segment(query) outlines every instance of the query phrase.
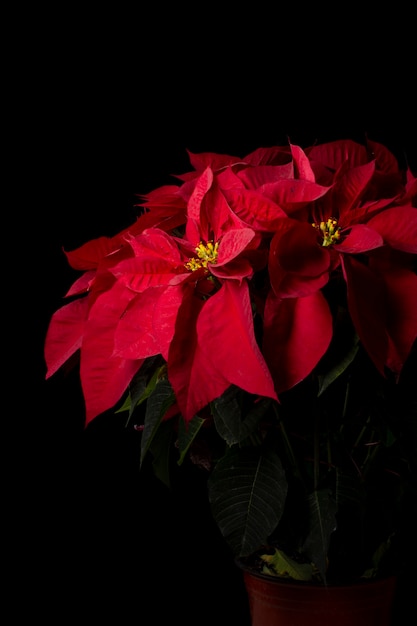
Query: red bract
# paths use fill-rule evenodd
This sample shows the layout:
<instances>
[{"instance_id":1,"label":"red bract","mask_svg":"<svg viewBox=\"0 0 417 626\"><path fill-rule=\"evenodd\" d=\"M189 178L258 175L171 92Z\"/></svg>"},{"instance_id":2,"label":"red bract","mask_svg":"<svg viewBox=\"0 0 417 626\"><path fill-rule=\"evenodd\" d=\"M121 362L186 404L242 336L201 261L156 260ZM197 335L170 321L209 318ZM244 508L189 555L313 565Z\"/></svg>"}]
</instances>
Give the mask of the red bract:
<instances>
[{"instance_id":1,"label":"red bract","mask_svg":"<svg viewBox=\"0 0 417 626\"><path fill-rule=\"evenodd\" d=\"M80 373L83 392L86 404L86 417L87 423L92 419L115 405L127 388L130 382L142 364L143 359L126 359L118 356L114 351L114 332L120 318L134 295L116 283L111 289L99 297L91 309L85 326L81 348Z\"/></svg>"},{"instance_id":2,"label":"red bract","mask_svg":"<svg viewBox=\"0 0 417 626\"><path fill-rule=\"evenodd\" d=\"M332 315L327 302L321 291L317 290L303 297L295 298L277 298L271 291L265 305L263 352L274 379L278 393L288 390L307 377L318 363L329 347L333 334L333 324Z\"/></svg>"},{"instance_id":3,"label":"red bract","mask_svg":"<svg viewBox=\"0 0 417 626\"><path fill-rule=\"evenodd\" d=\"M253 325L253 317L250 303L247 282L240 284L230 280L224 282L220 290L203 303L190 293L179 311L175 335L170 347L168 358L168 375L177 397L178 404L186 421L191 419L196 413L211 401L217 398L233 384L253 394L277 399L271 375L256 341Z\"/></svg>"},{"instance_id":4,"label":"red bract","mask_svg":"<svg viewBox=\"0 0 417 626\"><path fill-rule=\"evenodd\" d=\"M121 237L116 237L111 239L102 237L91 241L72 252L66 252L69 263L74 269L87 270L72 284L65 297L81 297L70 302L53 314L49 325L45 342L45 358L47 366L47 378L53 375L82 345L86 322L89 317L89 312L99 295L109 290L115 281L113 275L109 272L109 268L131 253L129 246L121 244Z\"/></svg>"},{"instance_id":5,"label":"red bract","mask_svg":"<svg viewBox=\"0 0 417 626\"><path fill-rule=\"evenodd\" d=\"M417 277L414 271L400 265L387 266L382 254L381 258L376 257L367 265L354 257L346 256L342 260L347 289L349 312L359 337L377 369L384 375L388 369L398 378L408 355L417 337Z\"/></svg>"},{"instance_id":6,"label":"red bract","mask_svg":"<svg viewBox=\"0 0 417 626\"><path fill-rule=\"evenodd\" d=\"M68 361L73 354L81 348L83 334L88 312L88 303L87 299L79 299L64 306L54 313L50 322L47 333L45 343L45 358L47 366L47 379L51 376Z\"/></svg>"}]
</instances>

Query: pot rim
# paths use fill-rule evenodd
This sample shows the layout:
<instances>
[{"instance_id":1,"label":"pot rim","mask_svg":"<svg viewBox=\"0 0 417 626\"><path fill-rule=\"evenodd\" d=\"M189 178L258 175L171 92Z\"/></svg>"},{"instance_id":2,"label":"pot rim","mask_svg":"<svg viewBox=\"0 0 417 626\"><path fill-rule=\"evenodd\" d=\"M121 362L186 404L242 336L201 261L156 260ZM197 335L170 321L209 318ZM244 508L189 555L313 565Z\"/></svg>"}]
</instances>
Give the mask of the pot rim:
<instances>
[{"instance_id":1,"label":"pot rim","mask_svg":"<svg viewBox=\"0 0 417 626\"><path fill-rule=\"evenodd\" d=\"M327 588L335 588L340 589L373 585L378 586L382 584L395 584L398 578L398 574L394 573L388 575L371 578L358 578L349 582L338 583L334 582L328 583L320 583L316 581L312 581L298 580L265 574L259 571L254 567L244 562L243 558L235 557L235 564L245 573L256 578L270 582L274 582L291 587L312 587L320 589Z\"/></svg>"}]
</instances>

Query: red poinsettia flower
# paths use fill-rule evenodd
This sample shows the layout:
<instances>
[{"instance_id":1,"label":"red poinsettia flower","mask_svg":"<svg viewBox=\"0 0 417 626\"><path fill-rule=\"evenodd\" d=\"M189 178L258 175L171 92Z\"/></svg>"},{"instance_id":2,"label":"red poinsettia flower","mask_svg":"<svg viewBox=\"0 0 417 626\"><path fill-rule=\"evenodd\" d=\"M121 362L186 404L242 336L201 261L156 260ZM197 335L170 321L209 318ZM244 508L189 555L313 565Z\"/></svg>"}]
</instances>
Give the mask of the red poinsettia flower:
<instances>
[{"instance_id":1,"label":"red poinsettia flower","mask_svg":"<svg viewBox=\"0 0 417 626\"><path fill-rule=\"evenodd\" d=\"M375 161L347 168L347 161L341 159L341 164L327 193L305 207L285 205L286 210L295 217L278 222L270 247L269 269L272 291L265 307L264 352L275 379L278 392L291 387L306 377L315 367L327 349L332 336L330 311L321 289L328 283L333 272L342 270L347 286L348 306L356 331L379 371L383 374L386 366L399 375L403 363L417 336L416 276L406 261L385 267L374 253L378 249L387 247L415 254L417 250L417 212L410 204L389 207L397 198L362 202L375 173ZM285 302L289 298L296 298L297 302ZM300 353L301 342L305 349Z\"/></svg>"},{"instance_id":2,"label":"red poinsettia flower","mask_svg":"<svg viewBox=\"0 0 417 626\"><path fill-rule=\"evenodd\" d=\"M114 404L126 389L132 377L147 357L160 354L166 359L168 376L184 418L188 421L200 410L234 384L252 393L277 398L271 377L255 338L248 282L254 271L251 259L267 261L264 253L256 254L259 241L254 230L242 225L227 205L213 182L213 173L208 167L200 177L188 202L185 238L174 237L157 228L150 228L135 236L125 234L123 243L132 249L118 262L109 261L107 256L99 263L91 294L95 294L93 304L80 306L82 317L70 325L77 341L71 341L71 351L81 348L81 378L86 404L88 421ZM62 330L57 328L58 318L66 315L66 322L74 322L65 308L53 322L47 340L47 353L51 374L70 352L61 350L61 358L52 365L50 345ZM103 290L104 279L109 273L114 277ZM197 383L194 376L200 376L204 371L204 381ZM226 358L231 354L235 355L235 359Z\"/></svg>"},{"instance_id":3,"label":"red poinsettia flower","mask_svg":"<svg viewBox=\"0 0 417 626\"><path fill-rule=\"evenodd\" d=\"M132 242L135 255L133 259L123 262L113 269L118 281L138 293L119 325L115 335L116 350L126 356L140 358L151 355L153 349L167 360L168 376L184 418L189 421L196 413L233 384L255 394L276 397L271 378L255 338L248 286L248 280L254 272L250 259L259 244L254 231L239 224L213 184L213 172L208 168L200 177L188 204L187 225L184 239L175 238L152 229L146 231ZM143 324L143 308L154 312L146 317L148 324ZM155 255L151 258L146 253L144 238ZM132 354L132 333L137 338L135 354ZM203 372L205 380L198 383L194 378ZM236 360L226 357L227 353L236 355ZM128 349L128 355L123 350L123 344ZM175 275L169 275L170 269L174 270Z\"/></svg>"}]
</instances>

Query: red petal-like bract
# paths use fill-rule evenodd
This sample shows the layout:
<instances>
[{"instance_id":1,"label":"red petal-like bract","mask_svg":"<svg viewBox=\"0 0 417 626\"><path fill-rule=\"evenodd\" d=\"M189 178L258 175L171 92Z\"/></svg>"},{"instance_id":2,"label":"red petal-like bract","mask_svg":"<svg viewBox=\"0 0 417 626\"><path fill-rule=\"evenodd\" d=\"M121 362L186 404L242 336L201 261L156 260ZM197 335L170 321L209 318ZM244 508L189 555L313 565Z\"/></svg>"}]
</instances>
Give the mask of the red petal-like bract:
<instances>
[{"instance_id":1,"label":"red petal-like bract","mask_svg":"<svg viewBox=\"0 0 417 626\"><path fill-rule=\"evenodd\" d=\"M276 390L278 394L291 388L308 376L317 364L328 348L333 334L333 326L332 317L328 304L321 291L317 291L305 297L280 299L270 293L266 302L264 314L264 324L263 353L274 380Z\"/></svg>"},{"instance_id":2,"label":"red petal-like bract","mask_svg":"<svg viewBox=\"0 0 417 626\"><path fill-rule=\"evenodd\" d=\"M291 151L294 163L295 177L301 179L313 182L315 182L315 175L311 165L310 161L303 150L299 146L291 145Z\"/></svg>"},{"instance_id":3,"label":"red petal-like bract","mask_svg":"<svg viewBox=\"0 0 417 626\"><path fill-rule=\"evenodd\" d=\"M228 190L225 194L231 208L242 221L246 225L258 231L272 232L281 219L286 217L286 213L273 201L265 197L260 193L256 191L247 191L234 189Z\"/></svg>"},{"instance_id":4,"label":"red petal-like bract","mask_svg":"<svg viewBox=\"0 0 417 626\"><path fill-rule=\"evenodd\" d=\"M388 319L389 346L388 355L386 363L387 367L398 377L400 376L402 369L417 339L417 275L413 272L399 269L395 271L386 272L384 278L390 305Z\"/></svg>"},{"instance_id":5,"label":"red petal-like bract","mask_svg":"<svg viewBox=\"0 0 417 626\"><path fill-rule=\"evenodd\" d=\"M269 269L271 285L277 297L288 297L305 296L316 291L327 283L329 277L330 259L328 250L318 245L316 232L310 224L288 218L280 221L279 225L271 242L269 257Z\"/></svg>"},{"instance_id":6,"label":"red petal-like bract","mask_svg":"<svg viewBox=\"0 0 417 626\"><path fill-rule=\"evenodd\" d=\"M81 346L85 323L87 318L88 310L88 303L87 298L80 298L63 306L53 314L46 334L44 350L45 359L47 366L46 379L54 374Z\"/></svg>"},{"instance_id":7,"label":"red petal-like bract","mask_svg":"<svg viewBox=\"0 0 417 626\"><path fill-rule=\"evenodd\" d=\"M210 402L219 397L232 383L253 394L257 394L277 399L271 376L255 339L252 314L247 283L240 284L226 280L221 289L203 304L193 296L189 296L184 301L178 317L175 336L171 344L168 362L168 374L184 419L188 421Z\"/></svg>"},{"instance_id":8,"label":"red petal-like bract","mask_svg":"<svg viewBox=\"0 0 417 626\"><path fill-rule=\"evenodd\" d=\"M398 161L388 148L382 144L378 142L373 141L368 138L366 144L377 164L378 169L386 174L399 173Z\"/></svg>"},{"instance_id":9,"label":"red petal-like bract","mask_svg":"<svg viewBox=\"0 0 417 626\"><path fill-rule=\"evenodd\" d=\"M335 244L334 247L339 253L343 253L358 254L362 252L367 252L373 249L380 247L384 244L384 241L380 234L375 230L367 225L359 224L351 227L346 235L344 235L340 244Z\"/></svg>"},{"instance_id":10,"label":"red petal-like bract","mask_svg":"<svg viewBox=\"0 0 417 626\"><path fill-rule=\"evenodd\" d=\"M116 283L113 288L99 297L91 308L89 318L85 326L81 352L80 369L81 382L86 406L86 419L87 423L100 414L113 407L126 390L133 377L143 363L143 359L125 359L114 354L114 337L118 322L134 294Z\"/></svg>"},{"instance_id":11,"label":"red petal-like bract","mask_svg":"<svg viewBox=\"0 0 417 626\"><path fill-rule=\"evenodd\" d=\"M273 398L277 398L271 376L256 340L254 330L253 316L249 294L248 286L246 282L239 284L235 281L224 281L221 289L206 302L197 320L197 328L198 340L206 356L206 361L211 360L215 366L229 382L253 394Z\"/></svg>"},{"instance_id":12,"label":"red petal-like bract","mask_svg":"<svg viewBox=\"0 0 417 626\"><path fill-rule=\"evenodd\" d=\"M274 183L269 183L264 185L259 191L266 197L273 201L285 211L288 216L301 208L305 207L308 203L315 201L328 193L330 188L307 180L290 180L284 179Z\"/></svg>"},{"instance_id":13,"label":"red petal-like bract","mask_svg":"<svg viewBox=\"0 0 417 626\"><path fill-rule=\"evenodd\" d=\"M344 227L349 221L349 213L353 207L357 206L362 198L366 189L370 182L375 171L375 163L372 162L353 168L344 173L337 181L332 196L332 209L329 214L334 215L334 206L336 208Z\"/></svg>"},{"instance_id":14,"label":"red petal-like bract","mask_svg":"<svg viewBox=\"0 0 417 626\"><path fill-rule=\"evenodd\" d=\"M387 305L382 278L363 263L347 255L341 260L347 285L347 291L349 312L357 332L366 350L381 374L385 375L384 366L387 360L388 348L387 315Z\"/></svg>"},{"instance_id":15,"label":"red petal-like bract","mask_svg":"<svg viewBox=\"0 0 417 626\"><path fill-rule=\"evenodd\" d=\"M349 139L345 140L338 140L313 146L304 150L311 162L318 162L331 170L335 171L343 165L347 165L352 168L363 164L368 161L368 157L366 147Z\"/></svg>"},{"instance_id":16,"label":"red petal-like bract","mask_svg":"<svg viewBox=\"0 0 417 626\"><path fill-rule=\"evenodd\" d=\"M354 258L347 256L343 259L344 273L348 288L348 305L352 320L361 341L376 367L382 375L386 374L385 367L389 368L398 376L417 336L417 277L415 273L401 268L386 270L383 265L375 270Z\"/></svg>"},{"instance_id":17,"label":"red petal-like bract","mask_svg":"<svg viewBox=\"0 0 417 626\"><path fill-rule=\"evenodd\" d=\"M178 315L178 320L175 334L171 342L167 365L168 377L174 391L178 405L184 419L187 423L202 409L210 402L221 395L228 388L229 383L216 368L215 363L216 359L214 353L212 359L208 361L198 341L196 326L198 316L204 304L202 300L195 296L191 288L185 294Z\"/></svg>"},{"instance_id":18,"label":"red petal-like bract","mask_svg":"<svg viewBox=\"0 0 417 626\"><path fill-rule=\"evenodd\" d=\"M294 164L290 161L287 163L280 165L264 165L256 167L248 168L239 171L237 175L239 179L243 184L238 188L243 188L247 190L256 190L268 184L285 179L294 179Z\"/></svg>"},{"instance_id":19,"label":"red petal-like bract","mask_svg":"<svg viewBox=\"0 0 417 626\"><path fill-rule=\"evenodd\" d=\"M252 229L246 228L230 230L223 235L219 249L217 262L215 266L225 265L235 259L250 243L255 238L255 233Z\"/></svg>"},{"instance_id":20,"label":"red petal-like bract","mask_svg":"<svg viewBox=\"0 0 417 626\"><path fill-rule=\"evenodd\" d=\"M154 312L156 304L162 293L166 290L165 286L149 289L135 297L131 302L118 322L115 333L114 340L114 354L127 359L142 359L159 354L161 351L154 330L153 323L155 315Z\"/></svg>"},{"instance_id":21,"label":"red petal-like bract","mask_svg":"<svg viewBox=\"0 0 417 626\"><path fill-rule=\"evenodd\" d=\"M85 293L89 290L93 282L96 275L96 271L90 270L92 271L85 271L72 285L66 294L67 297L71 296L78 295Z\"/></svg>"},{"instance_id":22,"label":"red petal-like bract","mask_svg":"<svg viewBox=\"0 0 417 626\"><path fill-rule=\"evenodd\" d=\"M101 259L110 254L120 247L120 242L118 241L115 247L114 240L108 237L100 237L86 243L74 250L65 252L69 263L73 269L80 270L96 270Z\"/></svg>"},{"instance_id":23,"label":"red petal-like bract","mask_svg":"<svg viewBox=\"0 0 417 626\"><path fill-rule=\"evenodd\" d=\"M196 185L192 194L188 202L187 213L189 218L196 220L199 220L200 216L201 203L202 203L204 197L210 188L212 184L213 180L213 173L211 169L207 168L202 174L197 181Z\"/></svg>"},{"instance_id":24,"label":"red petal-like bract","mask_svg":"<svg viewBox=\"0 0 417 626\"><path fill-rule=\"evenodd\" d=\"M175 240L157 227L145 231L135 238L131 238L129 242L135 256L122 261L111 269L112 273L117 277L118 281L133 291L140 293L149 288L169 284L170 280L185 271L182 258Z\"/></svg>"},{"instance_id":25,"label":"red petal-like bract","mask_svg":"<svg viewBox=\"0 0 417 626\"><path fill-rule=\"evenodd\" d=\"M406 252L417 254L417 208L410 206L397 206L388 208L370 219L368 224L379 233L387 244L392 248Z\"/></svg>"}]
</instances>

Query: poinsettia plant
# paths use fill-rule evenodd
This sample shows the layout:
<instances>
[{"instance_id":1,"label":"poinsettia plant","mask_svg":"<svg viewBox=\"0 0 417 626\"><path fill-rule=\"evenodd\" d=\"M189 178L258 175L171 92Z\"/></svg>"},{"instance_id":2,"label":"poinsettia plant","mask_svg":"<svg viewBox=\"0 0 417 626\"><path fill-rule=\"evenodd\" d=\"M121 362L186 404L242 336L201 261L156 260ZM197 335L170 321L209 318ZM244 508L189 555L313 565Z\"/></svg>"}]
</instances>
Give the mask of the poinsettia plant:
<instances>
[{"instance_id":1,"label":"poinsettia plant","mask_svg":"<svg viewBox=\"0 0 417 626\"><path fill-rule=\"evenodd\" d=\"M243 157L212 153L188 153L192 169L170 183L139 197L138 217L132 225L111 237L99 237L65 254L71 267L81 273L66 294L66 303L53 314L45 340L46 378L71 363L78 363L85 404L85 425L109 410L129 427L141 430L141 463L151 456L155 473L169 486L170 459L181 465L192 463L207 474L207 492L213 517L234 554L275 575L327 581L374 575L400 551L399 537L415 487L416 422L409 373L415 362L417 327L417 179L408 167L402 169L393 153L383 144L367 139L362 143L344 139L302 148L293 144L258 149Z\"/></svg>"}]
</instances>

